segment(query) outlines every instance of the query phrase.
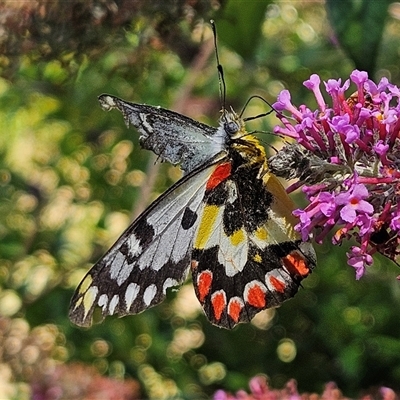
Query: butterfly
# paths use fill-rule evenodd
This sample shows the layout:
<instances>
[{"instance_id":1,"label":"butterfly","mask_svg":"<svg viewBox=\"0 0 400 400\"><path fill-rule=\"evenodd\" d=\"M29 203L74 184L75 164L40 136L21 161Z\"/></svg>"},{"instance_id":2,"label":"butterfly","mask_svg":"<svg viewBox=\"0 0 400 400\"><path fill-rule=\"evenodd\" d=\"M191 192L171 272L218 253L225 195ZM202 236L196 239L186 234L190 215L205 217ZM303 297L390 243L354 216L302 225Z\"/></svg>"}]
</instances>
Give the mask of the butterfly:
<instances>
[{"instance_id":1,"label":"butterfly","mask_svg":"<svg viewBox=\"0 0 400 400\"><path fill-rule=\"evenodd\" d=\"M209 321L219 327L230 329L243 322L248 322L261 310L279 305L296 294L302 281L315 268L316 258L312 244L303 241L294 227L298 221L292 214L294 206L278 179L269 171L265 150L256 137L246 131L244 120L233 111L223 110L218 127L209 126L177 113L158 107L132 103L104 93L98 98L104 110L118 109L122 113L127 124L131 124L139 131L141 147L154 152L161 160L180 165L184 176L158 198L130 225L116 242L86 275L78 287L71 301L70 318L77 325L90 326L95 308L101 308L102 317L115 314L121 316L139 313L162 302L168 289L183 284L191 271L195 293Z\"/></svg>"}]
</instances>

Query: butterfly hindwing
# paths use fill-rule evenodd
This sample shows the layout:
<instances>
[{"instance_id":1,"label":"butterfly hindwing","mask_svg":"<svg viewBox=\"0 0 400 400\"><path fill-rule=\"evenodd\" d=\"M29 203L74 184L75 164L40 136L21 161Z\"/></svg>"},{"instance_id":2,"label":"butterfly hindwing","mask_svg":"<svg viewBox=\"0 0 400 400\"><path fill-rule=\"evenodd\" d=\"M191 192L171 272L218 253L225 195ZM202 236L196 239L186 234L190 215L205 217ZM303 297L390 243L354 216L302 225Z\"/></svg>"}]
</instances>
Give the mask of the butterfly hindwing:
<instances>
[{"instance_id":1,"label":"butterfly hindwing","mask_svg":"<svg viewBox=\"0 0 400 400\"><path fill-rule=\"evenodd\" d=\"M184 177L157 199L122 235L112 247L90 270L77 289L71 302L70 318L76 325L87 326L91 324L96 305L102 309L102 316L117 314L121 316L129 314L136 314L161 302L165 297L167 288L179 285L185 281L190 264L193 238L202 212L204 192L207 181L215 166L212 164L206 167L201 167Z\"/></svg>"},{"instance_id":2,"label":"butterfly hindwing","mask_svg":"<svg viewBox=\"0 0 400 400\"><path fill-rule=\"evenodd\" d=\"M265 170L260 175L259 164L255 167L245 164L235 167L230 164L229 173L215 185L207 185L204 200L203 215L196 235L192 257L192 275L196 294L209 320L218 326L230 328L241 322L248 322L261 310L279 305L296 294L302 279L310 273L315 261L314 252L310 244L301 242L299 235L294 229L295 220L292 214L293 205L277 179ZM221 169L220 177L224 176L225 163L218 166L214 174Z\"/></svg>"}]
</instances>

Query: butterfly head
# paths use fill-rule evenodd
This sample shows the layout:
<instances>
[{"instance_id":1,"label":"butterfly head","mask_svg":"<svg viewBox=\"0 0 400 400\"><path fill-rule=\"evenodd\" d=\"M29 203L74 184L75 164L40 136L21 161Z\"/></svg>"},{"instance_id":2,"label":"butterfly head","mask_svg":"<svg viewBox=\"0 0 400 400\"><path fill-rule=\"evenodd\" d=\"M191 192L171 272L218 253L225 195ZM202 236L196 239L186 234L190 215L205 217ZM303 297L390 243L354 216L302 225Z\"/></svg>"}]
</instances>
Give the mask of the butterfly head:
<instances>
[{"instance_id":1,"label":"butterfly head","mask_svg":"<svg viewBox=\"0 0 400 400\"><path fill-rule=\"evenodd\" d=\"M232 139L236 139L241 137L246 134L245 127L243 119L238 116L232 109L230 112L225 111L222 116L220 120L220 126L223 130L227 138Z\"/></svg>"}]
</instances>

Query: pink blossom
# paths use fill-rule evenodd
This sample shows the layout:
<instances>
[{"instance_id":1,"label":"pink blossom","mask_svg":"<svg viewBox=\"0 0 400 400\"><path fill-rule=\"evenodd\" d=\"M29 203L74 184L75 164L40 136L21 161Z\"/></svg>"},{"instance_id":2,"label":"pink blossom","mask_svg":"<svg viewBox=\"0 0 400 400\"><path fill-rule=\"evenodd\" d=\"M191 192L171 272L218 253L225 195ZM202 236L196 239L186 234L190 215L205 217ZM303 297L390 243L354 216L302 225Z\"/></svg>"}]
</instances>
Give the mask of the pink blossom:
<instances>
[{"instance_id":1,"label":"pink blossom","mask_svg":"<svg viewBox=\"0 0 400 400\"><path fill-rule=\"evenodd\" d=\"M287 145L269 160L270 170L277 175L287 176L289 170L300 163L302 167L293 175L299 180L291 185L290 190L302 187L309 204L293 213L300 218L296 228L301 233L303 241L313 237L318 242L325 240L329 231L336 226L332 241L336 245L340 245L343 240L354 239L360 246L355 246L347 253L348 264L356 269L356 278L359 279L373 262L372 255L377 251L396 261L400 253L400 89L386 78L382 78L377 85L370 79L365 71L354 70L343 84L341 79L324 81L325 90L332 100L326 105L320 89L320 77L314 73L303 85L313 92L319 108L314 111L305 105L293 105L289 90L282 91L274 105L285 128L275 127L274 131L295 139L297 143ZM355 86L352 96L345 93L351 85ZM296 163L289 158L291 154L295 155Z\"/></svg>"}]
</instances>

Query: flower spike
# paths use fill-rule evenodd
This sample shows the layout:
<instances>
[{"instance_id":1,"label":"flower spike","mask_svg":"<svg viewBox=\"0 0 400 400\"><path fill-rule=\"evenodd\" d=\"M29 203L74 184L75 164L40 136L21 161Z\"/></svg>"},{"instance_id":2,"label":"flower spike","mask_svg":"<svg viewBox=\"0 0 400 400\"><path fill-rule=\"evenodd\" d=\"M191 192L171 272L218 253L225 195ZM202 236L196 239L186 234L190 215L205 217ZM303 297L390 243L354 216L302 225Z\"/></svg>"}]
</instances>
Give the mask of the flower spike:
<instances>
[{"instance_id":1,"label":"flower spike","mask_svg":"<svg viewBox=\"0 0 400 400\"><path fill-rule=\"evenodd\" d=\"M284 89L273 106L278 111L277 115L283 126L276 126L274 132L289 138L293 141L269 159L269 165L272 172L287 179L298 179L290 186L289 191L302 187L309 203L304 209L298 209L293 213L300 218L296 229L301 232L303 240L313 238L318 242L322 242L330 230L335 229L332 242L338 246L344 240L352 238L358 243L347 252L348 264L355 269L357 280L362 277L367 267L373 264L372 254L379 252L397 263L400 252L400 89L384 78L377 84L370 79L365 71L354 70L346 81L329 79L323 86L331 99L326 105L321 89L321 78L314 73L303 85L313 92L319 108L313 111L304 105L292 105L290 92ZM346 92L352 83L357 91L346 98Z\"/></svg>"}]
</instances>

